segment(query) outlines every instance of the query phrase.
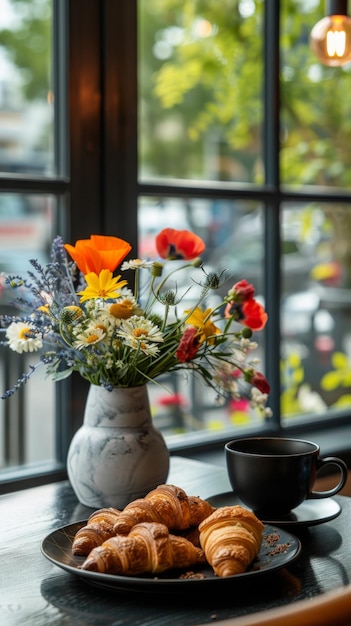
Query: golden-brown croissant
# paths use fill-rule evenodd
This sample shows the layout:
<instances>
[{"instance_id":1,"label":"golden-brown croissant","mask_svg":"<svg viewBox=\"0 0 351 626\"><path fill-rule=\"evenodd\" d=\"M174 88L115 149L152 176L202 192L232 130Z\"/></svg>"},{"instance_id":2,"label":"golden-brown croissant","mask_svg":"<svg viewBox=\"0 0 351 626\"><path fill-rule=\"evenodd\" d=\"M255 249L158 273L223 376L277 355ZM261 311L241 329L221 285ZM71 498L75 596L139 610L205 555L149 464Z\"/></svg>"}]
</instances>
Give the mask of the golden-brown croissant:
<instances>
[{"instance_id":1,"label":"golden-brown croissant","mask_svg":"<svg viewBox=\"0 0 351 626\"><path fill-rule=\"evenodd\" d=\"M91 550L96 547L115 534L114 531L114 525L121 512L117 509L111 507L109 508L103 508L92 513L88 519L87 524L77 531L72 544L72 552L76 555L88 555Z\"/></svg>"},{"instance_id":2,"label":"golden-brown croissant","mask_svg":"<svg viewBox=\"0 0 351 626\"><path fill-rule=\"evenodd\" d=\"M117 520L114 526L115 534L128 534L134 525L141 522L156 522L165 524L169 530L182 530L198 524L215 510L208 502L195 496L188 497L184 490L173 485L167 484L163 484L148 493L144 498L135 500L127 505L123 510Z\"/></svg>"},{"instance_id":3,"label":"golden-brown croissant","mask_svg":"<svg viewBox=\"0 0 351 626\"><path fill-rule=\"evenodd\" d=\"M250 510L237 505L219 508L202 522L199 526L200 538L200 544L204 551L208 562L218 576L223 577L245 572L258 554L261 546L264 525Z\"/></svg>"},{"instance_id":4,"label":"golden-brown croissant","mask_svg":"<svg viewBox=\"0 0 351 626\"><path fill-rule=\"evenodd\" d=\"M192 526L184 530L172 530L172 534L183 537L189 541L194 545L197 547L200 547L199 535L199 531L198 526Z\"/></svg>"},{"instance_id":5,"label":"golden-brown croissant","mask_svg":"<svg viewBox=\"0 0 351 626\"><path fill-rule=\"evenodd\" d=\"M204 553L201 548L196 548L193 544L182 537L170 534L166 525L155 522L144 522L135 525L128 535L116 535L92 550L82 565L82 569L96 572L131 576L146 573L159 573L172 568L185 568L206 562Z\"/></svg>"}]
</instances>

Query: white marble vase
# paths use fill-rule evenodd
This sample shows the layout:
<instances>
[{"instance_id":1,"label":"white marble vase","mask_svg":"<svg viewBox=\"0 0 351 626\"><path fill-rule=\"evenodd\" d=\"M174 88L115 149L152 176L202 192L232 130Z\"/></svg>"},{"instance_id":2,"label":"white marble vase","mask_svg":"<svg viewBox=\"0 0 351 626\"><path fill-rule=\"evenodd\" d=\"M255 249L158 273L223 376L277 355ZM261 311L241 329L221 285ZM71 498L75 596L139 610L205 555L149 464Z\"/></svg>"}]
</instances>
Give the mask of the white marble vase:
<instances>
[{"instance_id":1,"label":"white marble vase","mask_svg":"<svg viewBox=\"0 0 351 626\"><path fill-rule=\"evenodd\" d=\"M143 386L128 388L115 388L110 392L102 387L91 385L88 393L83 424L73 437L67 456L67 469L70 482L80 503L93 508L113 507L121 509L134 499L143 497L158 485L166 482L169 470L169 453L162 434L154 427L151 415L147 387Z\"/></svg>"}]
</instances>

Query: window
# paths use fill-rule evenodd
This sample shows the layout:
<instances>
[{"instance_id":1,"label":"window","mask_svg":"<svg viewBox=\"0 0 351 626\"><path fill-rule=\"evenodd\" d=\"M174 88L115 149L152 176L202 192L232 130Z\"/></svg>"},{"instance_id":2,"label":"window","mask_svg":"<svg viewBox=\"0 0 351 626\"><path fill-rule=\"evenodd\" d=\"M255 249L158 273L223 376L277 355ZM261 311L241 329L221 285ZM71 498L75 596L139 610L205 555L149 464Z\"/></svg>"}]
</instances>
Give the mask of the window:
<instances>
[{"instance_id":1,"label":"window","mask_svg":"<svg viewBox=\"0 0 351 626\"><path fill-rule=\"evenodd\" d=\"M351 403L349 214L351 206L348 136L350 72L347 68L323 68L309 49L309 32L323 11L317 2L240 0L227 4L193 0L185 4L170 0L105 0L104 4L91 0L4 0L0 29L0 62L3 67L0 89L0 239L9 250L0 247L0 271L20 271L26 258L47 256L51 239L58 233L71 242L95 232L114 234L128 240L141 255L152 255L154 235L163 226L193 229L206 240L206 263L217 271L226 270L224 290L243 277L251 281L270 315L260 352L262 368L271 384L272 420L265 424L250 412L230 404L218 408L214 396L194 381L186 385L180 377L166 381L174 394L174 403L165 400L163 393L150 384L150 395L155 417L173 450L194 446L210 446L246 432L312 429L346 422ZM11 469L13 474L64 476L65 456L70 439L82 418L87 385L78 376L55 385L34 375L28 386L0 406L0 420L4 444L0 453L0 482ZM17 381L19 367L27 367L0 349L0 374ZM5 293L1 292L1 306L9 307ZM41 445L35 446L39 421Z\"/></svg>"}]
</instances>

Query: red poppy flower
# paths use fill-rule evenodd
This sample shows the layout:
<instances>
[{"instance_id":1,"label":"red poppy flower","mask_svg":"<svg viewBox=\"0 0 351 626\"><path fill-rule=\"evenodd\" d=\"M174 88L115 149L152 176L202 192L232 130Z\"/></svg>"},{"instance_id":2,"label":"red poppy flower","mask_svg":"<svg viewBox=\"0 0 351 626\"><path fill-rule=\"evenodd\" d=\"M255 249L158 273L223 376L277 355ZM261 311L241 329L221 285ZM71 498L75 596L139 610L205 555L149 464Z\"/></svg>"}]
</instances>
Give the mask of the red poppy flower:
<instances>
[{"instance_id":1,"label":"red poppy flower","mask_svg":"<svg viewBox=\"0 0 351 626\"><path fill-rule=\"evenodd\" d=\"M182 337L178 348L176 352L176 356L180 362L184 363L192 360L196 355L199 349L200 345L200 338L198 334L198 330L194 327L188 327L185 331Z\"/></svg>"},{"instance_id":2,"label":"red poppy flower","mask_svg":"<svg viewBox=\"0 0 351 626\"><path fill-rule=\"evenodd\" d=\"M268 319L268 316L263 306L254 299L249 299L251 300L244 301L241 308L242 312L242 318L237 320L242 324L252 329L257 331L262 330L265 326Z\"/></svg>"},{"instance_id":3,"label":"red poppy flower","mask_svg":"<svg viewBox=\"0 0 351 626\"><path fill-rule=\"evenodd\" d=\"M235 298L234 298L236 302L243 302L253 298L255 291L253 285L249 283L246 279L242 279L242 280L238 282L234 285L230 291L235 293Z\"/></svg>"},{"instance_id":4,"label":"red poppy flower","mask_svg":"<svg viewBox=\"0 0 351 626\"><path fill-rule=\"evenodd\" d=\"M205 244L201 238L192 232L185 230L178 230L170 228L164 228L156 237L155 242L157 251L160 257L169 260L190 260L194 259L202 254L206 247Z\"/></svg>"},{"instance_id":5,"label":"red poppy flower","mask_svg":"<svg viewBox=\"0 0 351 626\"><path fill-rule=\"evenodd\" d=\"M95 235L91 235L90 240L78 240L74 246L67 244L63 245L75 262L77 266L84 275L94 272L98 276L103 269L109 269L112 273L132 249L129 243L119 238L111 236Z\"/></svg>"},{"instance_id":6,"label":"red poppy flower","mask_svg":"<svg viewBox=\"0 0 351 626\"><path fill-rule=\"evenodd\" d=\"M270 386L264 375L262 373L254 371L250 377L248 377L248 382L259 390L261 393L268 394L270 393Z\"/></svg>"}]
</instances>

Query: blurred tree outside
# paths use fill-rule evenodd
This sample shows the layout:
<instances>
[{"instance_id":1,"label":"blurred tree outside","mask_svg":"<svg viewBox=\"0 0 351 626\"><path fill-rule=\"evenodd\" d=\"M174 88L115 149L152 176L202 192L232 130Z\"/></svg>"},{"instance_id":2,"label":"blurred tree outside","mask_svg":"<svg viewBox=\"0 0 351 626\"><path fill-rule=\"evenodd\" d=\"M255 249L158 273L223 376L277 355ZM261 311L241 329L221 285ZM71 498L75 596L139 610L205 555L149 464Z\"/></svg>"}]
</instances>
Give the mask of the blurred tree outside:
<instances>
[{"instance_id":1,"label":"blurred tree outside","mask_svg":"<svg viewBox=\"0 0 351 626\"><path fill-rule=\"evenodd\" d=\"M262 184L264 175L261 146L262 122L264 113L262 101L263 85L263 22L264 0L227 0L218 4L208 0L188 0L181 4L176 0L140 0L140 159L142 176L163 176L173 178L205 178ZM298 189L305 185L328 186L349 189L351 185L349 142L351 130L350 99L344 96L351 90L351 67L332 68L321 65L310 49L309 38L312 27L324 14L324 4L318 0L281 0L281 52L280 65L281 87L281 183ZM321 228L330 234L330 254L344 266L344 286L351 286L351 218L343 208L331 203L323 205L324 224ZM216 144L218 152L218 163L212 165L216 155ZM312 205L306 211L321 210ZM311 235L305 228L304 237ZM210 145L210 158L207 150Z\"/></svg>"},{"instance_id":2,"label":"blurred tree outside","mask_svg":"<svg viewBox=\"0 0 351 626\"><path fill-rule=\"evenodd\" d=\"M53 98L52 73L52 0L1 0L0 9L0 43L1 65L4 69L0 78L0 168L5 171L9 170L34 171L48 171L53 165L53 114L52 110Z\"/></svg>"},{"instance_id":3,"label":"blurred tree outside","mask_svg":"<svg viewBox=\"0 0 351 626\"><path fill-rule=\"evenodd\" d=\"M226 0L218 4L208 0L188 0L180 4L177 0L140 0L140 63L141 133L145 129L143 160L147 171L158 175L171 174L168 165L171 158L173 167L202 177L195 160L202 161L200 138L218 135L229 154L227 158L241 161L243 177L239 179L259 183L264 179L260 152L262 120L264 113L262 105L263 57L262 53L264 0ZM281 175L283 183L296 186L307 184L351 187L351 168L347 167L349 158L348 139L351 128L350 103L345 96L351 85L351 67L333 68L322 66L311 51L309 41L311 28L324 14L323 2L316 0L281 0L281 56L280 63L281 85ZM172 120L174 133L170 139L161 132L167 120L171 129ZM174 151L184 156L179 164ZM220 179L227 178L224 170ZM175 170L173 177L180 176Z\"/></svg>"},{"instance_id":4,"label":"blurred tree outside","mask_svg":"<svg viewBox=\"0 0 351 626\"><path fill-rule=\"evenodd\" d=\"M47 99L47 90L51 75L51 69L48 65L48 61L51 57L52 4L51 0L8 0L6 4L10 13L10 26L0 28L0 45L4 53L16 68L20 76L23 95L26 100Z\"/></svg>"}]
</instances>

